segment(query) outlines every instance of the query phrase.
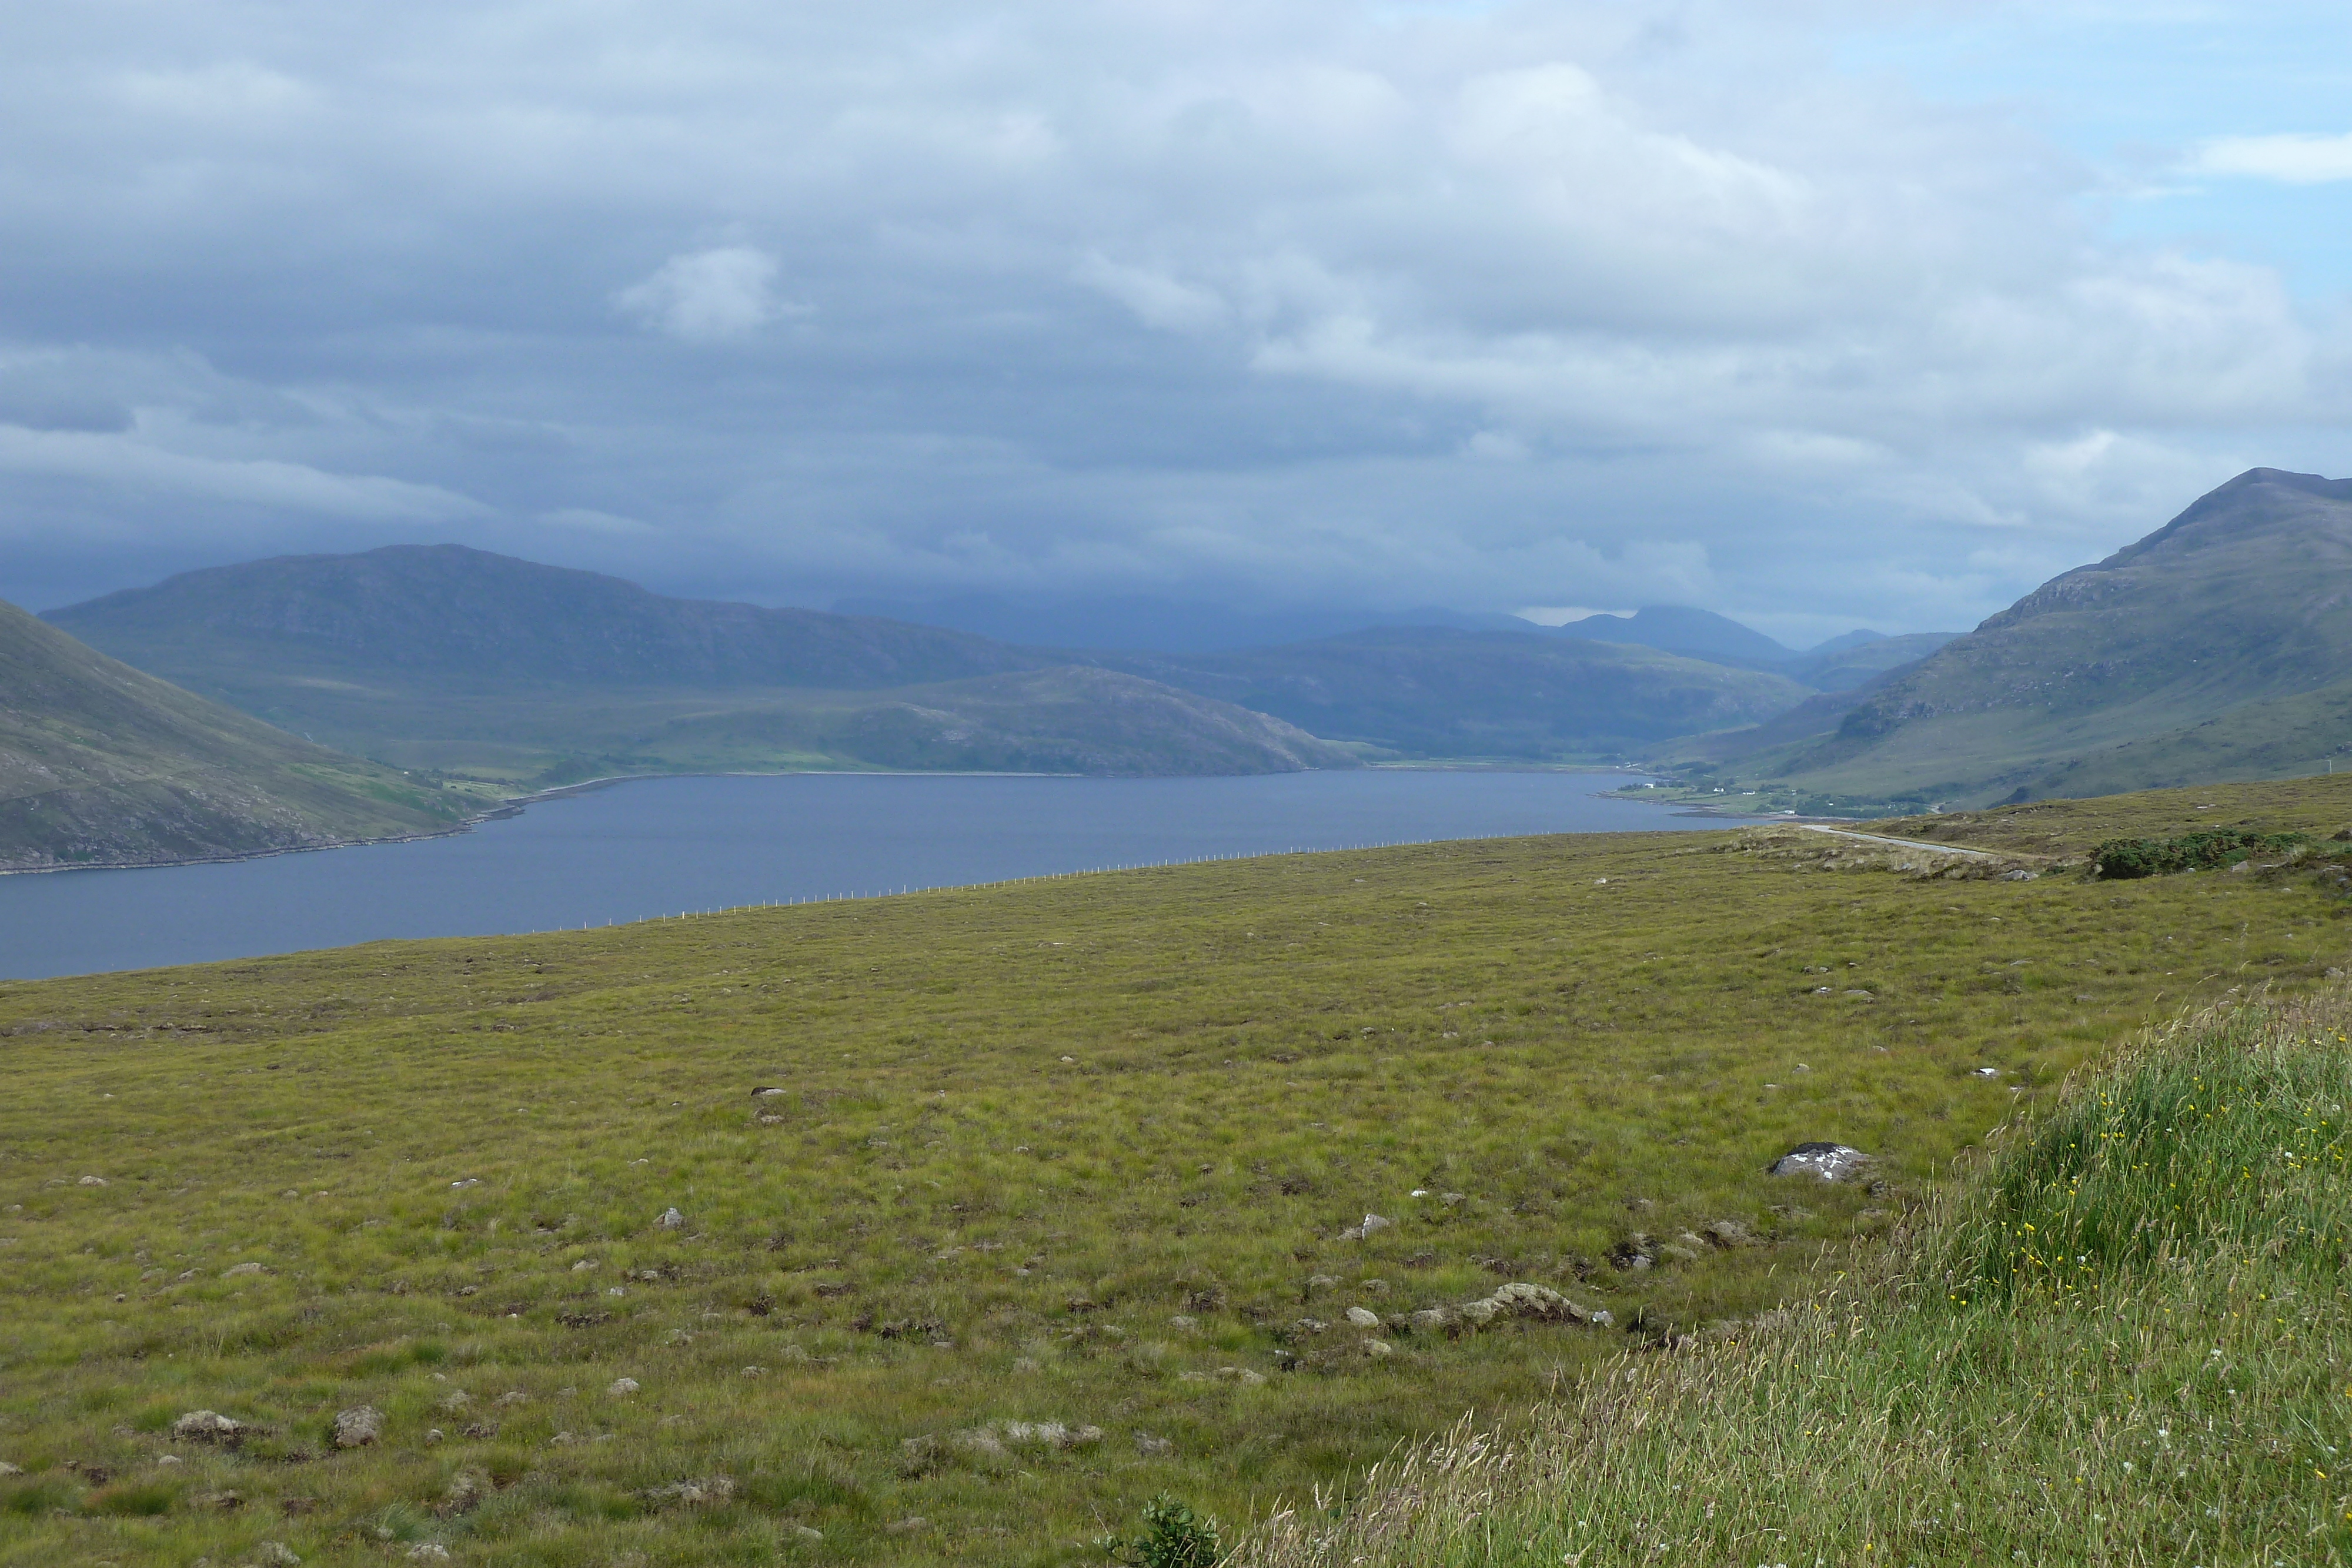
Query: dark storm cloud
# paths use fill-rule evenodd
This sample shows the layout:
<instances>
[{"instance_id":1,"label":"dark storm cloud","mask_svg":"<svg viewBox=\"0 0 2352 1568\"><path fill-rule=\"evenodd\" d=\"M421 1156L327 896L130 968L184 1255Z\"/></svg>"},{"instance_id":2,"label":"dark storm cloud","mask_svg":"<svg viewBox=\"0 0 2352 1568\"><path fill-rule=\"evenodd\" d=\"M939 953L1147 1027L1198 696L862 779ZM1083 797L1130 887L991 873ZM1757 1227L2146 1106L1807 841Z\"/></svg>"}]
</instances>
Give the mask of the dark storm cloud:
<instances>
[{"instance_id":1,"label":"dark storm cloud","mask_svg":"<svg viewBox=\"0 0 2352 1568\"><path fill-rule=\"evenodd\" d=\"M1323 4L795 7L614 4L73 6L14 18L0 65L0 594L92 590L202 559L443 537L622 571L680 590L822 603L837 594L1055 588L1499 607L1678 601L1811 624L1953 625L2147 527L2238 466L2295 460L2276 432L2326 424L2342 361L2264 268L2101 240L2080 215L2095 175L2001 116L1943 108L1832 70L1827 45L1864 10L1598 4L1423 10Z\"/></svg>"}]
</instances>

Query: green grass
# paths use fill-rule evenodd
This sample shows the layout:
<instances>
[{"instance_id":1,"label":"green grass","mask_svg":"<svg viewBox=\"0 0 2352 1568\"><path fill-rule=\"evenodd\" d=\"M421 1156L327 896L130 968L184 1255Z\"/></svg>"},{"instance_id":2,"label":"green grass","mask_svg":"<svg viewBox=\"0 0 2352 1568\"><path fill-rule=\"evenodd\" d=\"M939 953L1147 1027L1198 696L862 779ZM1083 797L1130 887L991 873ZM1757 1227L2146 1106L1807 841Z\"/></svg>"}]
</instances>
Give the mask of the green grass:
<instances>
[{"instance_id":1,"label":"green grass","mask_svg":"<svg viewBox=\"0 0 2352 1568\"><path fill-rule=\"evenodd\" d=\"M1863 1280L1725 1332L1682 1355L1628 1358L1505 1449L1463 1436L1424 1448L1375 1477L1351 1509L1280 1519L1240 1556L1248 1564L1762 1563L2319 1563L2352 1559L2352 1308L2345 1276L2351 1235L2352 1000L2340 990L2305 1005L2239 1007L2152 1035L2122 1062L2090 1077Z\"/></svg>"},{"instance_id":2,"label":"green grass","mask_svg":"<svg viewBox=\"0 0 2352 1568\"><path fill-rule=\"evenodd\" d=\"M1728 833L1531 839L1226 862L534 937L392 944L257 962L0 987L8 1093L0 1116L0 1563L227 1563L280 1540L311 1562L372 1558L386 1532L486 1564L1081 1561L1164 1492L1239 1526L1475 1411L1480 1430L1507 1440L1550 1389L1643 1342L1759 1312L1849 1266L1974 1146L2106 1043L2197 998L2318 982L2344 947L2337 896L2303 873L2095 883L1918 880ZM1481 1297L1503 1279L1545 1282L1635 1333L1524 1323L1458 1338L1348 1322ZM1812 1137L1852 1142L1882 1156L1879 1192L1768 1179L1769 1159ZM204 1407L262 1428L235 1451L173 1439L171 1422ZM337 1453L326 1437L336 1412L365 1403L386 1413L381 1443ZM2114 819L2150 833L2195 803L2152 799ZM1758 1243L1718 1249L1679 1236L1733 1220ZM1398 1221L1360 1241L1342 1235L1370 1211ZM1613 1267L1637 1241L1655 1268Z\"/></svg>"}]
</instances>

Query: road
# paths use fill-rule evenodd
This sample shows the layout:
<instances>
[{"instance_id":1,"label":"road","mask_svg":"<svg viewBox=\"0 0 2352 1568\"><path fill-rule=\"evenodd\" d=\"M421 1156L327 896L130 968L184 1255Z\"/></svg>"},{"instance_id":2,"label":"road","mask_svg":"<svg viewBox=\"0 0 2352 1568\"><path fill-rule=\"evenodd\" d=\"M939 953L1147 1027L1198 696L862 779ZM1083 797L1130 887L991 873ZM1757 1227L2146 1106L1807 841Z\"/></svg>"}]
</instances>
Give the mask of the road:
<instances>
[{"instance_id":1,"label":"road","mask_svg":"<svg viewBox=\"0 0 2352 1568\"><path fill-rule=\"evenodd\" d=\"M1838 829L1819 824L1800 824L1809 831L1877 844L1931 851L1935 852L1974 858L1999 859L2000 855L1991 852L1921 841L1914 841Z\"/></svg>"}]
</instances>

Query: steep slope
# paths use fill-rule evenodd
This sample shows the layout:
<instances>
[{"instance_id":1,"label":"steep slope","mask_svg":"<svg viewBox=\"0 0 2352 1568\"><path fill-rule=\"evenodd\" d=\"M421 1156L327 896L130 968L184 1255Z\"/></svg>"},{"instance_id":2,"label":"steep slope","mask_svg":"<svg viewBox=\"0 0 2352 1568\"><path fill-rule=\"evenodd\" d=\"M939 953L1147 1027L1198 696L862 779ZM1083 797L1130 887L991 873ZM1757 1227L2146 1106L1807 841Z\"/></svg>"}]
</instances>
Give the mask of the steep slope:
<instances>
[{"instance_id":1,"label":"steep slope","mask_svg":"<svg viewBox=\"0 0 2352 1568\"><path fill-rule=\"evenodd\" d=\"M1840 643L1811 652L1787 667L1786 672L1795 680L1827 693L1850 692L1893 670L1918 662L1955 639L1958 633L1928 632L1874 638L1861 643Z\"/></svg>"},{"instance_id":2,"label":"steep slope","mask_svg":"<svg viewBox=\"0 0 2352 1568\"><path fill-rule=\"evenodd\" d=\"M1808 691L1782 676L1681 657L1643 646L1515 633L1422 629L1370 630L1312 643L1183 659L1105 659L1118 667L1270 714L1329 739L1364 743L1402 754L1445 757L1594 758L1618 756L1666 737L1755 723L1798 705Z\"/></svg>"},{"instance_id":3,"label":"steep slope","mask_svg":"<svg viewBox=\"0 0 2352 1568\"><path fill-rule=\"evenodd\" d=\"M12 605L0 603L0 870L141 864L222 857L430 831L448 827L466 814L463 799L411 782L397 772L313 746L120 664Z\"/></svg>"},{"instance_id":4,"label":"steep slope","mask_svg":"<svg viewBox=\"0 0 2352 1568\"><path fill-rule=\"evenodd\" d=\"M2343 705L2302 700L2352 677L2352 482L2256 468L2213 490L2154 534L2100 562L2062 575L1874 693L1847 714L1835 736L1793 758L1782 773L1796 787L1858 798L1947 800L1962 804L2065 791L2139 788L2163 781L2316 770L2323 758L2352 744L2352 722Z\"/></svg>"}]
</instances>

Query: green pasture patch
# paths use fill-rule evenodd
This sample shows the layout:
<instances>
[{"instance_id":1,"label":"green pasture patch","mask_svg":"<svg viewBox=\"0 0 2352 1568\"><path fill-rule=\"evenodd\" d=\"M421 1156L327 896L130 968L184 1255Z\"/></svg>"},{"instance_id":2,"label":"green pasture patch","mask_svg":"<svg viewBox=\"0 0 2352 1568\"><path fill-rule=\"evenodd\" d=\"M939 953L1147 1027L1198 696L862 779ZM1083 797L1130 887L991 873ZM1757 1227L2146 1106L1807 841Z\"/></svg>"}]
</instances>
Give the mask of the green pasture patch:
<instances>
[{"instance_id":1,"label":"green pasture patch","mask_svg":"<svg viewBox=\"0 0 2352 1568\"><path fill-rule=\"evenodd\" d=\"M182 969L0 986L0 1563L242 1561L269 1539L315 1563L433 1542L475 1563L1086 1562L1164 1494L1235 1528L1465 1416L1508 1432L1547 1391L1623 1350L1767 1309L1870 1249L1952 1164L2108 1041L2200 998L2311 983L2343 959L2336 895L2310 876L1932 882L1762 855L1732 832L1527 839L1224 862L532 936L396 944ZM1522 1321L1451 1338L1410 1314L1484 1297L1507 1281L1544 1284L1613 1326ZM1767 1177L1773 1157L1818 1138L1875 1154L1875 1187ZM164 1512L99 1511L83 1500L170 1471ZM175 1437L177 1416L205 1408L245 1425L235 1443ZM366 1404L384 1416L374 1444L337 1449L334 1416Z\"/></svg>"}]
</instances>

